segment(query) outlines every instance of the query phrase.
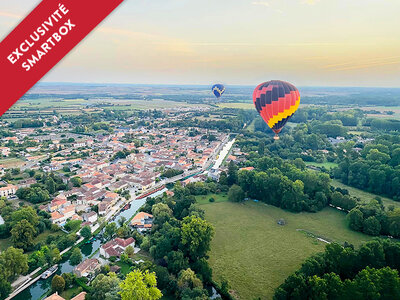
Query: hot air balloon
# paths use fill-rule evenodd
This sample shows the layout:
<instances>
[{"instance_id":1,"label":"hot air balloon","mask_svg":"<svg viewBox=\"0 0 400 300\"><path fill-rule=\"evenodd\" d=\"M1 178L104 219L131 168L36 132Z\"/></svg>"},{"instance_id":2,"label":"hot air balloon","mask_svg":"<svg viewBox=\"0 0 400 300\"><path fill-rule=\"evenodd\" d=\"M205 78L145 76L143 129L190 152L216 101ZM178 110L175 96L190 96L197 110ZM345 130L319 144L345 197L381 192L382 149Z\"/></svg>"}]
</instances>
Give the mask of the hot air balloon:
<instances>
[{"instance_id":1,"label":"hot air balloon","mask_svg":"<svg viewBox=\"0 0 400 300\"><path fill-rule=\"evenodd\" d=\"M212 91L217 98L220 98L225 91L225 89L224 85L220 84L215 84L214 86L213 84Z\"/></svg>"},{"instance_id":2,"label":"hot air balloon","mask_svg":"<svg viewBox=\"0 0 400 300\"><path fill-rule=\"evenodd\" d=\"M257 86L253 93L253 102L258 112L266 123L275 133L274 139L279 139L278 135L281 130L298 108L300 103L300 94L296 87L291 84L290 83L278 80L265 82Z\"/></svg>"}]
</instances>

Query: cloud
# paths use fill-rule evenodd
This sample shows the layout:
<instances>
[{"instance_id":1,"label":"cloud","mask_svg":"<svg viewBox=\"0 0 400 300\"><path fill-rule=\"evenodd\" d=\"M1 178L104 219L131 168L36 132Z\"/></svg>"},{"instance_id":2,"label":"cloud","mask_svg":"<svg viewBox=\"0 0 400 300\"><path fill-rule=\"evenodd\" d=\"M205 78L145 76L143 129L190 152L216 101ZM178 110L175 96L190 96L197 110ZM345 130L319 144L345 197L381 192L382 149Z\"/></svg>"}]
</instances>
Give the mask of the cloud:
<instances>
[{"instance_id":1,"label":"cloud","mask_svg":"<svg viewBox=\"0 0 400 300\"><path fill-rule=\"evenodd\" d=\"M24 17L22 16L17 14L1 11L0 12L0 16L3 17L7 17L17 19L21 19Z\"/></svg>"},{"instance_id":2,"label":"cloud","mask_svg":"<svg viewBox=\"0 0 400 300\"><path fill-rule=\"evenodd\" d=\"M263 6L269 7L270 5L270 3L265 1L254 1L253 0L252 5Z\"/></svg>"}]
</instances>

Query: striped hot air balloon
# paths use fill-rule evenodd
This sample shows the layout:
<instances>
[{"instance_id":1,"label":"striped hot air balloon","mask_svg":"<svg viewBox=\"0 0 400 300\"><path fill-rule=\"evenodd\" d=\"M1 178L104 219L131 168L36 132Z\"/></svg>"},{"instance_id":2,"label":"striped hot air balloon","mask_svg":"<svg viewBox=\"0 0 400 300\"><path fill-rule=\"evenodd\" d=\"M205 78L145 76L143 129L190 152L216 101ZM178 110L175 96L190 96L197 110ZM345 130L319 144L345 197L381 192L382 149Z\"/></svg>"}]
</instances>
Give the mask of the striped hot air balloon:
<instances>
[{"instance_id":1,"label":"striped hot air balloon","mask_svg":"<svg viewBox=\"0 0 400 300\"><path fill-rule=\"evenodd\" d=\"M253 96L253 102L258 112L267 124L275 133L275 139L279 139L278 135L284 126L298 108L300 103L300 94L296 87L291 84L290 83L278 80L272 80L258 85L254 91Z\"/></svg>"}]
</instances>

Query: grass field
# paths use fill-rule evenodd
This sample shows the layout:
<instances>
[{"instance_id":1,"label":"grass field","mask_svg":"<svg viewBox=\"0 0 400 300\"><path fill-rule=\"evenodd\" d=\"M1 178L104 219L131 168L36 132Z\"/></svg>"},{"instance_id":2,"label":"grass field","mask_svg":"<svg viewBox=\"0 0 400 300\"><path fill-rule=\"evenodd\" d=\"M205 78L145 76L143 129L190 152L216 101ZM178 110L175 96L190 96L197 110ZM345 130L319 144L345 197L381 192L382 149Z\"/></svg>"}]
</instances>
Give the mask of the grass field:
<instances>
[{"instance_id":1,"label":"grass field","mask_svg":"<svg viewBox=\"0 0 400 300\"><path fill-rule=\"evenodd\" d=\"M204 204L206 204L213 203L209 201L210 198L214 198L215 202L214 203L224 202L228 201L228 199L227 194L223 193L222 194L218 194L202 195L196 196L196 202L201 205Z\"/></svg>"},{"instance_id":2,"label":"grass field","mask_svg":"<svg viewBox=\"0 0 400 300\"><path fill-rule=\"evenodd\" d=\"M339 181L335 179L334 178L331 182L331 186L347 189L352 196L358 197L362 200L367 202L373 199L378 196L378 195L361 190L344 184ZM386 208L390 205L394 205L396 208L400 208L400 202L395 201L389 198L381 196L379 196L382 200Z\"/></svg>"},{"instance_id":3,"label":"grass field","mask_svg":"<svg viewBox=\"0 0 400 300\"><path fill-rule=\"evenodd\" d=\"M45 231L37 236L34 240L34 242L35 244L40 243L44 245L46 244L46 240L49 235L54 235L52 236L58 237L64 235L65 235L65 233L61 231L53 232L49 230L45 230Z\"/></svg>"},{"instance_id":4,"label":"grass field","mask_svg":"<svg viewBox=\"0 0 400 300\"><path fill-rule=\"evenodd\" d=\"M261 203L248 202L241 204L228 202L210 203L202 200L200 207L205 210L207 220L215 226L216 233L212 243L209 262L213 270L213 277L218 282L223 278L227 279L234 293L242 299L252 299L256 297L263 299L271 299L276 288L292 273L299 268L303 261L312 254L323 251L326 244L316 239L318 237L331 241L342 243L347 241L357 246L373 238L348 229L344 213L331 208L326 208L322 211L314 214L310 213L300 213L296 214L271 206ZM282 218L288 223L284 226L278 225L276 221Z\"/></svg>"},{"instance_id":5,"label":"grass field","mask_svg":"<svg viewBox=\"0 0 400 300\"><path fill-rule=\"evenodd\" d=\"M254 119L247 127L246 129L251 132L254 132L255 130L255 125L256 119Z\"/></svg>"},{"instance_id":6,"label":"grass field","mask_svg":"<svg viewBox=\"0 0 400 300\"><path fill-rule=\"evenodd\" d=\"M74 286L74 287L63 291L60 295L65 299L68 300L72 298L78 294L80 290L78 286Z\"/></svg>"},{"instance_id":7,"label":"grass field","mask_svg":"<svg viewBox=\"0 0 400 300\"><path fill-rule=\"evenodd\" d=\"M5 169L10 168L16 168L22 166L24 163L24 161L18 158L6 158L4 159L0 159L0 165L3 165Z\"/></svg>"}]
</instances>

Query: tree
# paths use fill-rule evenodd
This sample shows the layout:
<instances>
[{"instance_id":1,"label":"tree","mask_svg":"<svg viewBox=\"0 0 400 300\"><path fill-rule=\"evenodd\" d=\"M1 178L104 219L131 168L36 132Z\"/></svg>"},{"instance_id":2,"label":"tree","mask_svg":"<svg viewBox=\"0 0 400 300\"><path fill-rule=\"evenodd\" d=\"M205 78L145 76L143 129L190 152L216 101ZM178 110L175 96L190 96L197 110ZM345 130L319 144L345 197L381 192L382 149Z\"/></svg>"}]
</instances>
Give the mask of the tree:
<instances>
[{"instance_id":1,"label":"tree","mask_svg":"<svg viewBox=\"0 0 400 300\"><path fill-rule=\"evenodd\" d=\"M205 256L210 249L211 240L214 234L214 230L213 226L206 221L202 219L195 216L190 216L183 219L181 230L181 243L183 247L181 247L182 251L188 253L188 255L193 262Z\"/></svg>"},{"instance_id":2,"label":"tree","mask_svg":"<svg viewBox=\"0 0 400 300\"><path fill-rule=\"evenodd\" d=\"M82 260L82 256L81 252L79 248L74 248L72 251L70 258L70 264L73 265L78 265Z\"/></svg>"},{"instance_id":3,"label":"tree","mask_svg":"<svg viewBox=\"0 0 400 300\"><path fill-rule=\"evenodd\" d=\"M265 143L264 141L260 141L258 147L258 154L261 156L263 156L265 151Z\"/></svg>"},{"instance_id":4,"label":"tree","mask_svg":"<svg viewBox=\"0 0 400 300\"><path fill-rule=\"evenodd\" d=\"M1 271L0 273L0 299L6 299L10 293L12 289L11 285L6 278L5 273L4 275Z\"/></svg>"},{"instance_id":5,"label":"tree","mask_svg":"<svg viewBox=\"0 0 400 300\"><path fill-rule=\"evenodd\" d=\"M118 224L121 228L126 222L126 218L123 216L121 216L118 221Z\"/></svg>"},{"instance_id":6,"label":"tree","mask_svg":"<svg viewBox=\"0 0 400 300\"><path fill-rule=\"evenodd\" d=\"M82 184L82 179L79 177L74 177L70 179L71 182L74 187L80 187Z\"/></svg>"},{"instance_id":7,"label":"tree","mask_svg":"<svg viewBox=\"0 0 400 300\"><path fill-rule=\"evenodd\" d=\"M134 249L131 245L127 247L126 246L125 253L129 258L132 258L134 255Z\"/></svg>"},{"instance_id":8,"label":"tree","mask_svg":"<svg viewBox=\"0 0 400 300\"><path fill-rule=\"evenodd\" d=\"M201 287L202 289L203 285L201 281L196 275L193 270L192 271L189 267L188 269L182 271L179 275L178 281L178 285L181 290L188 288L191 289L197 288Z\"/></svg>"},{"instance_id":9,"label":"tree","mask_svg":"<svg viewBox=\"0 0 400 300\"><path fill-rule=\"evenodd\" d=\"M34 188L30 188L30 189L26 196L26 200L32 203L37 204L35 203L40 203L48 201L50 199L49 192L46 190L39 187L32 187Z\"/></svg>"},{"instance_id":10,"label":"tree","mask_svg":"<svg viewBox=\"0 0 400 300\"><path fill-rule=\"evenodd\" d=\"M72 220L68 221L65 225L64 228L70 232L77 232L79 229L82 222L81 220Z\"/></svg>"},{"instance_id":11,"label":"tree","mask_svg":"<svg viewBox=\"0 0 400 300\"><path fill-rule=\"evenodd\" d=\"M156 300L161 298L163 293L159 290L156 285L157 285L155 273L150 273L147 269L144 273L139 270L135 270L127 275L126 279L120 284L121 291L119 293L121 296L122 300L141 300L145 299L150 300Z\"/></svg>"},{"instance_id":12,"label":"tree","mask_svg":"<svg viewBox=\"0 0 400 300\"><path fill-rule=\"evenodd\" d=\"M117 229L117 225L114 223L110 223L106 225L105 229L104 234L107 239L111 239L115 234Z\"/></svg>"},{"instance_id":13,"label":"tree","mask_svg":"<svg viewBox=\"0 0 400 300\"><path fill-rule=\"evenodd\" d=\"M170 219L172 217L173 213L172 211L167 204L163 203L158 203L152 206L152 213L154 218L154 222L153 223L157 225L160 225L164 223Z\"/></svg>"},{"instance_id":14,"label":"tree","mask_svg":"<svg viewBox=\"0 0 400 300\"><path fill-rule=\"evenodd\" d=\"M59 294L63 292L65 288L65 281L63 277L58 275L55 275L52 280L51 285L53 293L54 292L58 292Z\"/></svg>"},{"instance_id":15,"label":"tree","mask_svg":"<svg viewBox=\"0 0 400 300\"><path fill-rule=\"evenodd\" d=\"M37 226L39 222L39 218L36 212L32 207L28 206L27 206L13 212L11 215L11 227L15 226L16 223L23 220L27 220L31 225L35 227Z\"/></svg>"},{"instance_id":16,"label":"tree","mask_svg":"<svg viewBox=\"0 0 400 300\"><path fill-rule=\"evenodd\" d=\"M120 281L116 274L111 272L107 274L109 275L100 274L96 276L91 285L92 289L90 293L91 299L96 300L101 300L105 299L110 300L117 300L121 298L118 294L119 290Z\"/></svg>"},{"instance_id":17,"label":"tree","mask_svg":"<svg viewBox=\"0 0 400 300\"><path fill-rule=\"evenodd\" d=\"M61 257L60 252L58 248L54 248L52 251L52 255L53 263L57 263L61 261L62 258Z\"/></svg>"},{"instance_id":18,"label":"tree","mask_svg":"<svg viewBox=\"0 0 400 300\"><path fill-rule=\"evenodd\" d=\"M46 181L46 187L48 191L50 194L54 194L56 190L56 185L53 179L54 178L48 177Z\"/></svg>"},{"instance_id":19,"label":"tree","mask_svg":"<svg viewBox=\"0 0 400 300\"><path fill-rule=\"evenodd\" d=\"M296 158L293 163L294 163L294 164L298 169L303 170L306 168L306 164L304 162L301 158Z\"/></svg>"},{"instance_id":20,"label":"tree","mask_svg":"<svg viewBox=\"0 0 400 300\"><path fill-rule=\"evenodd\" d=\"M375 216L371 216L364 220L364 226L363 231L367 234L376 236L377 234L378 236L381 230L381 225Z\"/></svg>"},{"instance_id":21,"label":"tree","mask_svg":"<svg viewBox=\"0 0 400 300\"><path fill-rule=\"evenodd\" d=\"M27 255L23 254L23 250L15 248L11 246L4 251L0 255L0 266L1 274L5 275L5 278L9 280L13 280L20 275L26 273L28 270L28 260Z\"/></svg>"},{"instance_id":22,"label":"tree","mask_svg":"<svg viewBox=\"0 0 400 300\"><path fill-rule=\"evenodd\" d=\"M237 183L238 179L238 172L237 167L233 161L230 161L229 165L228 166L228 173L227 177L228 185L232 185L236 183Z\"/></svg>"},{"instance_id":23,"label":"tree","mask_svg":"<svg viewBox=\"0 0 400 300\"><path fill-rule=\"evenodd\" d=\"M61 275L65 282L65 287L68 288L73 284L74 280L73 274L71 273L64 273Z\"/></svg>"},{"instance_id":24,"label":"tree","mask_svg":"<svg viewBox=\"0 0 400 300\"><path fill-rule=\"evenodd\" d=\"M244 200L245 194L242 188L239 186L235 184L231 186L228 192L228 200L232 202L241 202Z\"/></svg>"},{"instance_id":25,"label":"tree","mask_svg":"<svg viewBox=\"0 0 400 300\"><path fill-rule=\"evenodd\" d=\"M361 231L363 227L363 214L359 209L355 208L348 213L347 218L349 220L349 224L350 228L357 231Z\"/></svg>"},{"instance_id":26,"label":"tree","mask_svg":"<svg viewBox=\"0 0 400 300\"><path fill-rule=\"evenodd\" d=\"M36 234L36 231L32 224L28 222L28 221L24 219L19 222L15 225L13 227L11 231L11 239L15 247L20 248L27 250L31 248L34 244L34 238Z\"/></svg>"},{"instance_id":27,"label":"tree","mask_svg":"<svg viewBox=\"0 0 400 300\"><path fill-rule=\"evenodd\" d=\"M92 235L90 226L86 225L81 229L80 234L80 235L86 239L89 239Z\"/></svg>"},{"instance_id":28,"label":"tree","mask_svg":"<svg viewBox=\"0 0 400 300\"><path fill-rule=\"evenodd\" d=\"M180 251L172 251L168 254L167 258L168 268L169 271L174 274L178 274L181 270L186 269L187 269L189 265L188 258L184 256L183 252L179 250Z\"/></svg>"}]
</instances>

